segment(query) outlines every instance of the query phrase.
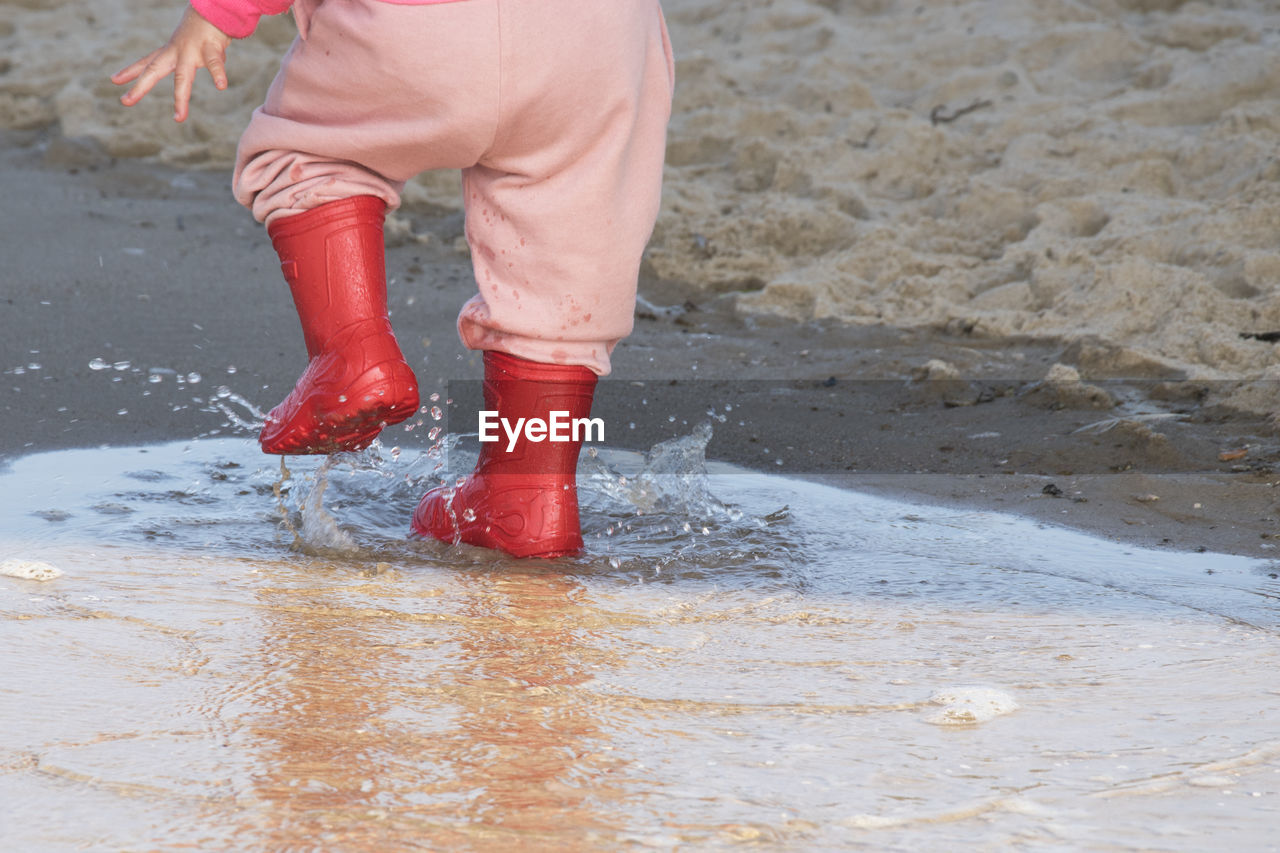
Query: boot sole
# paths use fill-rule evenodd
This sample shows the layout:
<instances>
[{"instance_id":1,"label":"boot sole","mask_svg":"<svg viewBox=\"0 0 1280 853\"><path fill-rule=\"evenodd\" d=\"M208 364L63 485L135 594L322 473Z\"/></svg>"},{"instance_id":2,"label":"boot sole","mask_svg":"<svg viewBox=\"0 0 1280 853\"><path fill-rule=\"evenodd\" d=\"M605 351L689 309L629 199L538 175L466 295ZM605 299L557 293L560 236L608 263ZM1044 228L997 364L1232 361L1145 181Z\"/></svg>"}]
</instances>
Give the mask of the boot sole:
<instances>
[{"instance_id":1,"label":"boot sole","mask_svg":"<svg viewBox=\"0 0 1280 853\"><path fill-rule=\"evenodd\" d=\"M374 366L339 395L329 391L316 394L292 420L310 421L309 425L291 424L281 429L277 436L259 441L264 453L279 455L317 455L363 450L387 427L402 422L415 413L419 402L416 379L408 365L401 362L392 362ZM350 408L350 399L371 405L367 408L357 408L348 415L334 421L331 414L314 415L318 410L332 413L335 409ZM387 399L394 400L390 405L380 401ZM305 417L308 409L314 416Z\"/></svg>"}]
</instances>

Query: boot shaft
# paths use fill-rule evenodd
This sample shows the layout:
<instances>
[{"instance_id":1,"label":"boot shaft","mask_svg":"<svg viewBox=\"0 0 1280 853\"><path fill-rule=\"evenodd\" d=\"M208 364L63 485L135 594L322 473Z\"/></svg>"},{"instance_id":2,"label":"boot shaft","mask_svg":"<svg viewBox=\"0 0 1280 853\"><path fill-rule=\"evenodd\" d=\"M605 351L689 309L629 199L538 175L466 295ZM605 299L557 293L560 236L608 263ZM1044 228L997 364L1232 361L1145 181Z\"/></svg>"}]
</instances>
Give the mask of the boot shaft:
<instances>
[{"instance_id":1,"label":"boot shaft","mask_svg":"<svg viewBox=\"0 0 1280 853\"><path fill-rule=\"evenodd\" d=\"M575 430L573 424L589 418L598 376L585 367L536 363L497 351L486 351L484 355L485 373L483 392L485 409L498 416L497 441L483 443L477 470L487 475L553 475L573 479L585 430ZM531 421L540 422L542 427L531 432L527 429ZM517 433L512 449L508 429ZM558 436L552 433L553 424L559 424Z\"/></svg>"},{"instance_id":2,"label":"boot shaft","mask_svg":"<svg viewBox=\"0 0 1280 853\"><path fill-rule=\"evenodd\" d=\"M386 205L382 200L372 196L358 196L330 202L303 213L276 220L267 229L281 263L281 270L289 285L300 320L309 357L313 358L325 351L326 345L336 334L352 324L372 319L384 319L387 313L383 223Z\"/></svg>"}]
</instances>

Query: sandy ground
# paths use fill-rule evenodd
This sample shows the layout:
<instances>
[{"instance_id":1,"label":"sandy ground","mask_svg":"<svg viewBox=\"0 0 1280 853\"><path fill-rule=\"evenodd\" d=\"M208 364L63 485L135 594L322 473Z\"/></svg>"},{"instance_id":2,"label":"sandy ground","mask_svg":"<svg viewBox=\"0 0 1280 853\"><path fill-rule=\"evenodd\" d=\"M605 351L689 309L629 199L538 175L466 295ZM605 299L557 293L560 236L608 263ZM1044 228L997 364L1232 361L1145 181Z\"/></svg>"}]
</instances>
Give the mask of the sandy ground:
<instances>
[{"instance_id":1,"label":"sandy ground","mask_svg":"<svg viewBox=\"0 0 1280 853\"><path fill-rule=\"evenodd\" d=\"M1269 555L1278 519L1275 343L1249 336L1280 330L1280 188L1277 178L1280 7L1270 2L1205 3L1150 0L899 2L892 0L670 0L665 6L680 63L663 213L646 259L636 333L618 352L615 375L599 393L611 444L642 448L714 414L712 456L758 468L932 500L986 505L1141 543ZM0 8L0 103L5 259L0 300L0 453L234 432L217 405L219 387L268 408L289 389L303 362L296 322L264 235L230 199L224 174L240 127L265 88L293 28L286 15L234 47L230 93L199 86L193 121L174 126L164 96L125 112L104 75L162 39L178 14L168 1L19 2ZM388 229L393 317L425 384L465 404L479 361L458 347L452 317L471 289L454 176L433 175L413 185Z\"/></svg>"}]
</instances>

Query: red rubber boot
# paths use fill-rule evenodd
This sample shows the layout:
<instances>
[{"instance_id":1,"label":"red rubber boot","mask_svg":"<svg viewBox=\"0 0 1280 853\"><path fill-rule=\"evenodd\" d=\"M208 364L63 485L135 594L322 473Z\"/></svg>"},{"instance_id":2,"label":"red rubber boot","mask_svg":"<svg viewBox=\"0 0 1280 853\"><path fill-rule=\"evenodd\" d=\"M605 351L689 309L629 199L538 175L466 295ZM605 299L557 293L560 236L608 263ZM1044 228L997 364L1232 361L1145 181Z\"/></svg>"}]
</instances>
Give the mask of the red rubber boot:
<instances>
[{"instance_id":1,"label":"red rubber boot","mask_svg":"<svg viewBox=\"0 0 1280 853\"><path fill-rule=\"evenodd\" d=\"M387 426L404 420L416 411L418 404L417 380L398 347L387 314L383 231L385 202L370 195L338 200L277 221L267 228L300 317L310 363L289 396L270 412L258 439L264 452L276 454L318 454L363 449Z\"/></svg>"},{"instance_id":2,"label":"red rubber boot","mask_svg":"<svg viewBox=\"0 0 1280 853\"><path fill-rule=\"evenodd\" d=\"M442 486L425 494L411 519L414 534L453 543L461 542L501 550L517 557L553 557L577 553L582 547L575 474L583 435L572 441L573 429L558 430L571 440L553 441L548 437L534 442L523 428L510 452L505 428L497 426L498 441L482 443L480 458L474 471L461 486ZM536 418L549 425L554 411L563 425L589 416L597 376L585 367L539 364L496 351L486 351L483 393L486 410L495 411L515 430L518 420Z\"/></svg>"}]
</instances>

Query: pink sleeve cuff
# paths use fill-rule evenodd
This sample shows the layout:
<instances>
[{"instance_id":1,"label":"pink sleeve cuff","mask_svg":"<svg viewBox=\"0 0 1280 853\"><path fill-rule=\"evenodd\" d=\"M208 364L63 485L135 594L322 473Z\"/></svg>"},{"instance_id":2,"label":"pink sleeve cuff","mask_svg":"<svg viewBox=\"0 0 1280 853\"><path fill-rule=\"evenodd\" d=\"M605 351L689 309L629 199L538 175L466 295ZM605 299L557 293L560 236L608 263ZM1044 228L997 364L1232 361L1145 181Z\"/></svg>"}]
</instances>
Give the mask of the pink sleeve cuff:
<instances>
[{"instance_id":1,"label":"pink sleeve cuff","mask_svg":"<svg viewBox=\"0 0 1280 853\"><path fill-rule=\"evenodd\" d=\"M192 6L199 15L229 36L236 38L245 38L255 30L261 16L279 14L287 10L293 0L190 0Z\"/></svg>"}]
</instances>

